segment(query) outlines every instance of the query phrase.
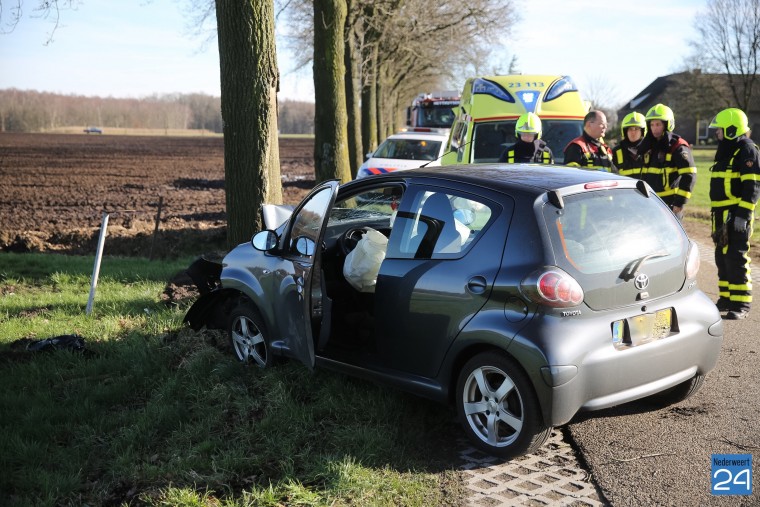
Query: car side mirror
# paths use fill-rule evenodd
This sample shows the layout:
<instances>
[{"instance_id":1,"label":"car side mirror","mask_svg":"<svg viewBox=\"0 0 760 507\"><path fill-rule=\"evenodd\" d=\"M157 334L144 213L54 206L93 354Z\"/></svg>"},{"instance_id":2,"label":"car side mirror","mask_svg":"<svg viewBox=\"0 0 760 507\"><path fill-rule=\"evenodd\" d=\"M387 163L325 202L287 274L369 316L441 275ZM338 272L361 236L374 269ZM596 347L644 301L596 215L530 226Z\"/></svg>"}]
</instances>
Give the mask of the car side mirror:
<instances>
[{"instance_id":1,"label":"car side mirror","mask_svg":"<svg viewBox=\"0 0 760 507\"><path fill-rule=\"evenodd\" d=\"M365 161L372 157L374 152L369 152L365 154Z\"/></svg>"},{"instance_id":2,"label":"car side mirror","mask_svg":"<svg viewBox=\"0 0 760 507\"><path fill-rule=\"evenodd\" d=\"M254 235L251 240L251 244L255 249L266 252L273 250L276 246L278 241L278 236L274 231L268 230L264 230Z\"/></svg>"},{"instance_id":3,"label":"car side mirror","mask_svg":"<svg viewBox=\"0 0 760 507\"><path fill-rule=\"evenodd\" d=\"M296 240L296 250L300 255L305 256L313 256L315 249L315 243L312 239L305 236L299 236Z\"/></svg>"}]
</instances>

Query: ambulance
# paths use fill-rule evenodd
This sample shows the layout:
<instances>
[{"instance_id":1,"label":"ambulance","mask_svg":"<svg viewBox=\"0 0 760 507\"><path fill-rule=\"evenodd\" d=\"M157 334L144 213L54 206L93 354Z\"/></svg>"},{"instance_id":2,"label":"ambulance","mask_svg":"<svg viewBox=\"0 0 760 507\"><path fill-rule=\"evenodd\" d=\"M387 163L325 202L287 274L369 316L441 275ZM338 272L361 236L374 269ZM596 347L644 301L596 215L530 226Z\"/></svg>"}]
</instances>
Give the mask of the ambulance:
<instances>
[{"instance_id":1,"label":"ambulance","mask_svg":"<svg viewBox=\"0 0 760 507\"><path fill-rule=\"evenodd\" d=\"M497 162L504 149L517 141L514 129L517 118L527 112L536 113L542 120L542 139L547 142L553 153L556 164L562 164L564 159L563 150L571 140L581 135L583 131L583 118L589 111L590 103L582 99L576 86L570 76L542 75L508 75L468 78L463 89L459 106L455 108L456 115L441 164L444 165Z\"/></svg>"}]
</instances>

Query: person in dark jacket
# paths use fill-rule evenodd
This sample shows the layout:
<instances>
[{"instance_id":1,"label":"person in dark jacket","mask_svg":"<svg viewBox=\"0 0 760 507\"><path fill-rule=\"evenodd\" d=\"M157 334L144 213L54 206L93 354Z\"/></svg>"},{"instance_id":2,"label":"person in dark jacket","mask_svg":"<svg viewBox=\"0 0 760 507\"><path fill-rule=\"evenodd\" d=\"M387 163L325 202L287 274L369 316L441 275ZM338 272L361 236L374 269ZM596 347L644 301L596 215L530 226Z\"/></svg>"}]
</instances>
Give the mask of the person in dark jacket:
<instances>
[{"instance_id":1,"label":"person in dark jacket","mask_svg":"<svg viewBox=\"0 0 760 507\"><path fill-rule=\"evenodd\" d=\"M518 118L515 128L515 134L519 140L514 144L507 147L500 157L499 162L515 163L516 162L531 163L554 164L554 159L553 154L546 142L540 139L542 132L542 125L539 116L534 113L529 112L522 115Z\"/></svg>"},{"instance_id":2,"label":"person in dark jacket","mask_svg":"<svg viewBox=\"0 0 760 507\"><path fill-rule=\"evenodd\" d=\"M591 111L584 118L584 131L582 135L572 140L564 149L564 163L569 166L600 170L608 172L612 172L611 150L605 143L603 138L607 128L607 122L606 115L601 111Z\"/></svg>"},{"instance_id":3,"label":"person in dark jacket","mask_svg":"<svg viewBox=\"0 0 760 507\"><path fill-rule=\"evenodd\" d=\"M747 317L752 302L750 258L748 254L754 223L754 213L760 194L760 150L749 138L750 132L748 118L740 109L730 108L719 112L710 124L710 128L715 128L718 141L714 164L711 168L710 191L713 239L715 243L715 258L718 270L719 299L716 304L719 310L727 312L724 319L737 320Z\"/></svg>"},{"instance_id":4,"label":"person in dark jacket","mask_svg":"<svg viewBox=\"0 0 760 507\"><path fill-rule=\"evenodd\" d=\"M640 179L643 168L643 155L640 150L646 131L646 120L643 114L636 112L631 112L622 119L621 126L622 139L614 149L612 153L613 165L617 172L622 175Z\"/></svg>"},{"instance_id":5,"label":"person in dark jacket","mask_svg":"<svg viewBox=\"0 0 760 507\"><path fill-rule=\"evenodd\" d=\"M683 218L684 208L689 199L696 183L697 171L690 145L687 141L673 132L675 124L673 112L670 108L662 104L656 104L646 113L647 133L640 149L643 154L644 167L640 177L649 184L659 197L665 201L679 220Z\"/></svg>"}]
</instances>

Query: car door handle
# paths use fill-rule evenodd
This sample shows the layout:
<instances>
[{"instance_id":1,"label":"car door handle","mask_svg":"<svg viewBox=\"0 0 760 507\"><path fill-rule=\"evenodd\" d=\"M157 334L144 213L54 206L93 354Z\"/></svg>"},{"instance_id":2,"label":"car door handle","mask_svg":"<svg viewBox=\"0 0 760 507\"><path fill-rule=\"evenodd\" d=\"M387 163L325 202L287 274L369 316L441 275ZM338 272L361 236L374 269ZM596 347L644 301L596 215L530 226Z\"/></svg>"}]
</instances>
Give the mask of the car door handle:
<instances>
[{"instance_id":1,"label":"car door handle","mask_svg":"<svg viewBox=\"0 0 760 507\"><path fill-rule=\"evenodd\" d=\"M480 294L484 293L487 287L487 282L484 276L475 276L470 279L467 284L467 288L471 293L476 294Z\"/></svg>"}]
</instances>

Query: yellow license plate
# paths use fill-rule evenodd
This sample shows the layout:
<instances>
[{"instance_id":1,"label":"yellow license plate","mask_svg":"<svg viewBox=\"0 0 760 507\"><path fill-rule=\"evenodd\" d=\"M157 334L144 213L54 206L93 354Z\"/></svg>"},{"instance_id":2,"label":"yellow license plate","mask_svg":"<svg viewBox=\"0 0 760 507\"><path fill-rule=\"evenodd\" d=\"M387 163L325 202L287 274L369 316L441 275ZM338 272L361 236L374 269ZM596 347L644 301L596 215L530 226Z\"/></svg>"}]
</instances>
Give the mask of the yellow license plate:
<instances>
[{"instance_id":1,"label":"yellow license plate","mask_svg":"<svg viewBox=\"0 0 760 507\"><path fill-rule=\"evenodd\" d=\"M669 335L672 329L672 309L668 308L654 313L649 313L637 315L624 320L613 322L612 329L612 341L616 348L626 348L640 345L661 339Z\"/></svg>"}]
</instances>

